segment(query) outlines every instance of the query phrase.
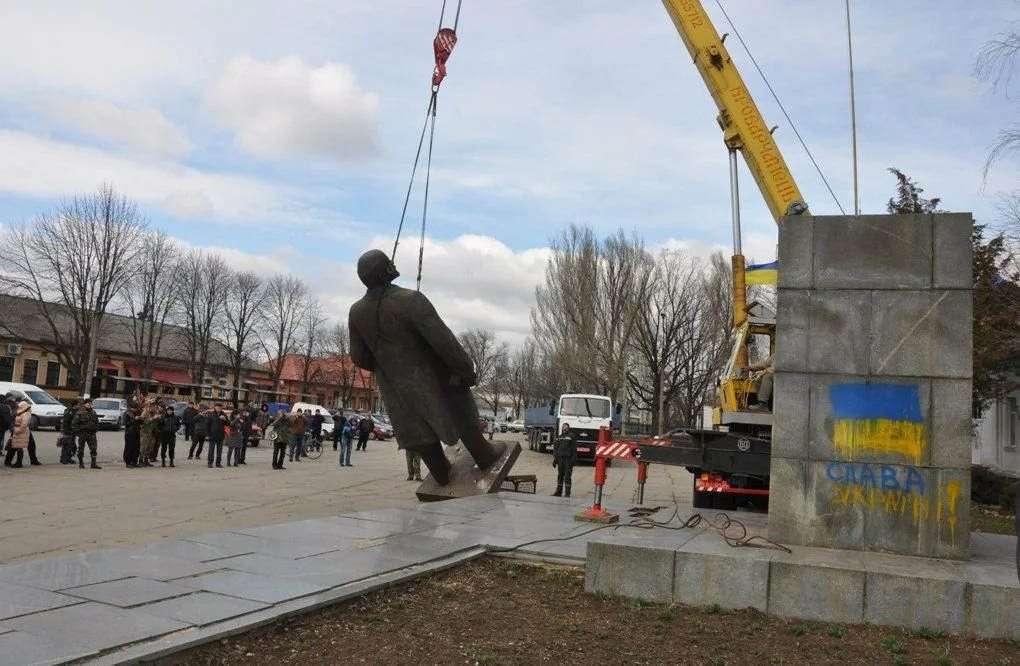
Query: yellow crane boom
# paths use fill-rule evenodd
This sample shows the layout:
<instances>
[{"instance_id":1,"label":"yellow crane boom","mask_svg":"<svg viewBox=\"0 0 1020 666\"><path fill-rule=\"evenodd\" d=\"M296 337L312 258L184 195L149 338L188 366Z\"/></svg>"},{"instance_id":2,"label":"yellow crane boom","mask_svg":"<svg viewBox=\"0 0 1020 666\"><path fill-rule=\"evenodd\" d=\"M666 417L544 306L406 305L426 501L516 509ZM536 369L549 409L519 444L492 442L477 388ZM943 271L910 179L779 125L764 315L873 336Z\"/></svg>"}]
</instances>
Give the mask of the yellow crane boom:
<instances>
[{"instance_id":1,"label":"yellow crane boom","mask_svg":"<svg viewBox=\"0 0 1020 666\"><path fill-rule=\"evenodd\" d=\"M773 216L777 220L788 213L791 204L797 202L803 205L803 197L768 127L737 69L733 64L723 42L699 0L662 0L719 110L718 122L724 133L724 142L731 151L740 151Z\"/></svg>"}]
</instances>

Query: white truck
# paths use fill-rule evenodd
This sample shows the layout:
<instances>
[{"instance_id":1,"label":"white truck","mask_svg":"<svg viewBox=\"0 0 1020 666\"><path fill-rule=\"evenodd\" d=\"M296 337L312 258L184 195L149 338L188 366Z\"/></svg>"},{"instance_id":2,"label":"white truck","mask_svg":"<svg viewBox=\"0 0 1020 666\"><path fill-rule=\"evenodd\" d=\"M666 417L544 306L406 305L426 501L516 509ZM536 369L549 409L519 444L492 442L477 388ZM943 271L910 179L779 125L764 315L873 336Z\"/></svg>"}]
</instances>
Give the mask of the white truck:
<instances>
[{"instance_id":1,"label":"white truck","mask_svg":"<svg viewBox=\"0 0 1020 666\"><path fill-rule=\"evenodd\" d=\"M528 435L529 449L543 453L552 448L552 444L564 424L568 425L577 438L579 460L593 460L600 427L613 427L615 422L612 401L608 396L584 394L562 394L557 401L547 406L536 407L526 410L524 422Z\"/></svg>"}]
</instances>

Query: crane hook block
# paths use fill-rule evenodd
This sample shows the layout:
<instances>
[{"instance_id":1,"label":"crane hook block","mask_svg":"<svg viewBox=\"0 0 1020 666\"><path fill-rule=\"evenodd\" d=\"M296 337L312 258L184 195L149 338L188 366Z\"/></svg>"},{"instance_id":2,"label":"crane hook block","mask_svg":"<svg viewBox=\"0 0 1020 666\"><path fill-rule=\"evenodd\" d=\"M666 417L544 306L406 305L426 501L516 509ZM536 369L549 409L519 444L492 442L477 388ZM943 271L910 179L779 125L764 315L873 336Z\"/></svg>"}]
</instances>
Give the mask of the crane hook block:
<instances>
[{"instance_id":1,"label":"crane hook block","mask_svg":"<svg viewBox=\"0 0 1020 666\"><path fill-rule=\"evenodd\" d=\"M432 81L433 87L438 87L446 75L446 63L450 56L457 41L457 37L455 31L449 28L442 28L438 32L434 40L435 68Z\"/></svg>"}]
</instances>

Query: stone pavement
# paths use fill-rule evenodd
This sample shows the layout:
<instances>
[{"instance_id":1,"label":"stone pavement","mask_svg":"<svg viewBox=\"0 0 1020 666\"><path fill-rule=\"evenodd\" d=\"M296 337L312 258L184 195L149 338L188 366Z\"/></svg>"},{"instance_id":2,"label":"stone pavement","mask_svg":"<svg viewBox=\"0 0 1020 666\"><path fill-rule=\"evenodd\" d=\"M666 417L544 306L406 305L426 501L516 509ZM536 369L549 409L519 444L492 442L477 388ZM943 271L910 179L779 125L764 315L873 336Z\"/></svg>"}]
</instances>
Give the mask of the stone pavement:
<instances>
[{"instance_id":1,"label":"stone pavement","mask_svg":"<svg viewBox=\"0 0 1020 666\"><path fill-rule=\"evenodd\" d=\"M247 467L208 469L203 461L187 461L188 443L178 437L176 469L126 469L119 461L123 443L123 433L100 432L100 461L105 469L97 471L59 465L54 431L35 432L42 466L0 470L0 564L23 562L36 558L131 546L143 546L164 540L304 519L335 516L364 510L416 506L415 483L407 482L405 459L393 441L369 443L368 451L353 453L353 468L339 468L330 445L319 460L288 464L285 472L272 471L267 446L249 449ZM644 499L651 504L690 506L693 479L684 469L652 465ZM551 456L524 450L511 473L538 476L538 494L550 495L556 482ZM608 504L633 502L636 485L636 466L613 462L605 490ZM581 465L574 470L574 494L591 500L593 492L593 467ZM520 435L504 434L499 438L518 439Z\"/></svg>"},{"instance_id":2,"label":"stone pavement","mask_svg":"<svg viewBox=\"0 0 1020 666\"><path fill-rule=\"evenodd\" d=\"M48 558L0 567L0 657L4 664L59 664L80 660L103 665L144 663L450 567L489 553L586 567L586 589L667 601L679 594L688 602L767 608L778 614L841 621L860 621L858 613L873 610L867 620L940 629L941 608L967 632L1009 637L1020 601L1020 588L1014 576L1007 580L1005 564L1012 566L1012 538L994 535L975 535L977 561L965 563L802 547L791 553L731 546L705 520L684 529L679 524L693 515L691 509L665 508L652 516L660 522L672 521L673 529L639 529L629 524L628 505L618 506L622 524L600 526L576 522L572 516L587 505L587 501L516 493L497 494L197 535L139 547ZM736 513L752 536L764 533L766 515ZM739 527L726 535L742 537Z\"/></svg>"},{"instance_id":3,"label":"stone pavement","mask_svg":"<svg viewBox=\"0 0 1020 666\"><path fill-rule=\"evenodd\" d=\"M137 663L252 629L294 613L305 612L481 556L487 547L495 549L521 547L521 554L572 564L584 563L586 540L607 530L573 521L572 515L587 505L584 499L563 499L515 493L502 493L394 509L385 509L193 536L140 547L49 558L0 567L0 657L3 664L58 664L86 658L99 665ZM578 538L531 544L534 540Z\"/></svg>"}]
</instances>

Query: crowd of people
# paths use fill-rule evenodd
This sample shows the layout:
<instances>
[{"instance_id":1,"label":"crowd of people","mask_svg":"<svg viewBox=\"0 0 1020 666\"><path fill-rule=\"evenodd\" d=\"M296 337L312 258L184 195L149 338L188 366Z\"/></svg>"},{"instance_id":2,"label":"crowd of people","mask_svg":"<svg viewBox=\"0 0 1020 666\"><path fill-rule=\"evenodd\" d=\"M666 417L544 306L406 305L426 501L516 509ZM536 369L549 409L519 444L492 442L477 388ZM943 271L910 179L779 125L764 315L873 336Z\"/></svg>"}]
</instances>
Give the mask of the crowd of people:
<instances>
[{"instance_id":1,"label":"crowd of people","mask_svg":"<svg viewBox=\"0 0 1020 666\"><path fill-rule=\"evenodd\" d=\"M219 401L209 408L190 401L179 415L168 398L137 396L130 404L123 417L124 441L122 460L127 468L176 467L176 442L180 433L189 446L187 459L201 461L204 455L208 468L247 466L246 456L249 443L269 439L273 444L272 469L284 471L284 458L293 463L307 457L309 447L323 447L323 426L327 417L319 410L295 410L292 414L284 408L271 415L268 404L257 407L251 403L229 412ZM61 418L59 444L61 465L70 465L77 461L80 468L85 468L85 450L90 454L90 469L103 469L97 464L98 450L97 433L100 428L99 416L93 409L91 399L72 400ZM40 465L31 428L31 405L8 393L0 401L0 432L7 433L5 466L15 468L23 467L24 452L28 452L30 465ZM339 413L335 417L332 441L340 466L352 467L351 450L365 450L376 426L371 417L354 415L347 419ZM420 471L412 472L409 456L409 478L420 478Z\"/></svg>"}]
</instances>

